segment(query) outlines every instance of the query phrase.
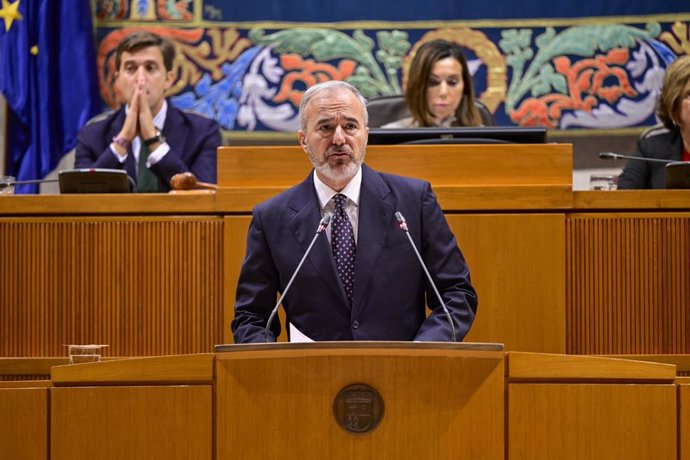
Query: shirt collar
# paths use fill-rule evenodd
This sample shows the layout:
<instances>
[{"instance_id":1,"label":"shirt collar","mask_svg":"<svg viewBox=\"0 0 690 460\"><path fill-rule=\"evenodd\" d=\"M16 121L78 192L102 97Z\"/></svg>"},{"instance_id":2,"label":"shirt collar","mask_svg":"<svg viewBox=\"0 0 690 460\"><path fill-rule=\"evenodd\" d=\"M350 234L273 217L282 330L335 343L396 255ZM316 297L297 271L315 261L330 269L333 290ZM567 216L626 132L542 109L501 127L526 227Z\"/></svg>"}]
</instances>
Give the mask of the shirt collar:
<instances>
[{"instance_id":1,"label":"shirt collar","mask_svg":"<svg viewBox=\"0 0 690 460\"><path fill-rule=\"evenodd\" d=\"M360 165L356 174L341 192L337 192L335 191L319 179L315 171L313 173L313 177L314 183L321 209L325 207L337 193L340 193L344 195L358 207L361 188L362 178L362 169Z\"/></svg>"}]
</instances>

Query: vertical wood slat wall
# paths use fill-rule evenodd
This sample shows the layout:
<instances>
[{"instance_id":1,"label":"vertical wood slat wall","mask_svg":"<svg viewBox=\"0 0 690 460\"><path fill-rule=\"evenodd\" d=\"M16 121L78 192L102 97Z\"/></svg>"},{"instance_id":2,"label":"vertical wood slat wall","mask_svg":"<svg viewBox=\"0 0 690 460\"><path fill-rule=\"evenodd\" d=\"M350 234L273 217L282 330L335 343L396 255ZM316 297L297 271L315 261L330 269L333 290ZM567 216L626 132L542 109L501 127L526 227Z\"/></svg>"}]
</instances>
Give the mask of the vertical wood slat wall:
<instances>
[{"instance_id":1,"label":"vertical wood slat wall","mask_svg":"<svg viewBox=\"0 0 690 460\"><path fill-rule=\"evenodd\" d=\"M690 213L642 214L622 213L613 215L571 215L566 221L567 298L566 307L566 352L572 354L690 354L690 230Z\"/></svg>"},{"instance_id":2,"label":"vertical wood slat wall","mask_svg":"<svg viewBox=\"0 0 690 460\"><path fill-rule=\"evenodd\" d=\"M0 256L2 260L2 287L0 294L0 356L66 356L65 344L108 344L103 355L122 356L141 356L209 352L223 339L223 222L221 218L155 217L90 218L0 220Z\"/></svg>"}]
</instances>

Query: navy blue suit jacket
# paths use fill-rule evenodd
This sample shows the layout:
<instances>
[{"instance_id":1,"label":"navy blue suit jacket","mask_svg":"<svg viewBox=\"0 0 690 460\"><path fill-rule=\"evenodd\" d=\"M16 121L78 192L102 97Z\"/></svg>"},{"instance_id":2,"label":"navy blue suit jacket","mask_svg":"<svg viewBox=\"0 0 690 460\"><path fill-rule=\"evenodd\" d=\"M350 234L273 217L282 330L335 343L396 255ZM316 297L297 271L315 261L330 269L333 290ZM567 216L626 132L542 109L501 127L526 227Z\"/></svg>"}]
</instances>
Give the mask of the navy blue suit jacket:
<instances>
[{"instance_id":1,"label":"navy blue suit jacket","mask_svg":"<svg viewBox=\"0 0 690 460\"><path fill-rule=\"evenodd\" d=\"M217 169L217 147L222 144L218 125L215 121L196 114L181 111L168 103L166 121L161 131L170 147L170 151L165 155L163 159L151 167L151 171L159 178L158 192L166 192L170 190L170 180L175 174L191 171L200 182L216 183ZM120 132L125 120L125 111L122 107L105 118L85 126L79 133L75 159L75 168L99 168L124 169L136 182L136 168L134 155L130 153L124 163L119 162L115 155L110 149L111 139Z\"/></svg>"},{"instance_id":2,"label":"navy blue suit jacket","mask_svg":"<svg viewBox=\"0 0 690 460\"><path fill-rule=\"evenodd\" d=\"M352 308L348 304L325 233L321 234L283 301L288 321L313 340L398 340L449 341L451 336L447 319L429 284L405 234L400 229L394 215L397 210L407 218L410 233L452 315L458 341L465 337L475 317L478 297L470 282L469 270L428 182L376 172L364 165L359 207L359 224ZM265 341L264 329L269 315L276 302L276 294L284 289L315 233L322 215L311 174L303 183L259 205L254 209L247 240L247 250L239 278L232 330L237 343ZM279 321L275 317L269 340L274 340L280 332ZM432 309L426 318L425 303Z\"/></svg>"}]
</instances>

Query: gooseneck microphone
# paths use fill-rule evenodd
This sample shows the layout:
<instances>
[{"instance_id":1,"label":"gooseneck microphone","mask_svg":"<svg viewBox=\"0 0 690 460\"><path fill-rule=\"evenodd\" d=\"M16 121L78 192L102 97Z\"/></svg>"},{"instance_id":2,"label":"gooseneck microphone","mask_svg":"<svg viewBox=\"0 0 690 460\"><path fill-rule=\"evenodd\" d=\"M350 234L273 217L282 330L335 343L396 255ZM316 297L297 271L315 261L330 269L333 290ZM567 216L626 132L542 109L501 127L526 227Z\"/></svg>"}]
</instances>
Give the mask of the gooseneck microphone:
<instances>
[{"instance_id":1,"label":"gooseneck microphone","mask_svg":"<svg viewBox=\"0 0 690 460\"><path fill-rule=\"evenodd\" d=\"M649 162L653 162L665 164L684 163L680 161L659 159L652 158L640 157L619 154L610 152L602 152L598 154L600 159L614 160L621 159L635 160Z\"/></svg>"},{"instance_id":2,"label":"gooseneck microphone","mask_svg":"<svg viewBox=\"0 0 690 460\"><path fill-rule=\"evenodd\" d=\"M396 212L395 216L399 224L400 229L404 231L418 259L420 264L436 295L441 305L450 325L452 342L456 342L456 337L454 325L450 313L437 288L426 266L413 241L410 235L405 218L400 212Z\"/></svg>"},{"instance_id":3,"label":"gooseneck microphone","mask_svg":"<svg viewBox=\"0 0 690 460\"><path fill-rule=\"evenodd\" d=\"M277 313L279 307L290 288L296 276L300 270L303 264L320 234L323 233L329 224L332 218L332 213L326 213L320 221L314 236L289 281L278 300L269 317L265 329L265 342L269 343L269 332L272 321Z\"/></svg>"}]
</instances>

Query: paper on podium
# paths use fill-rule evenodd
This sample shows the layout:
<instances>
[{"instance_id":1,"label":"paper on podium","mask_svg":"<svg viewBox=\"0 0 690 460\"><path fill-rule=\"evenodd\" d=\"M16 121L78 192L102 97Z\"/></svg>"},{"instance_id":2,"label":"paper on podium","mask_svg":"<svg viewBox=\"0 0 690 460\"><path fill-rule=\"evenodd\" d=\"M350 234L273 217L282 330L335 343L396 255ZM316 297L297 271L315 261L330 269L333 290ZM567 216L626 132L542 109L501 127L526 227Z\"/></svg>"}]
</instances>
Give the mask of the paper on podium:
<instances>
[{"instance_id":1,"label":"paper on podium","mask_svg":"<svg viewBox=\"0 0 690 460\"><path fill-rule=\"evenodd\" d=\"M298 343L309 342L315 342L311 339L294 326L292 323L288 323L289 325L290 338L290 342Z\"/></svg>"}]
</instances>

